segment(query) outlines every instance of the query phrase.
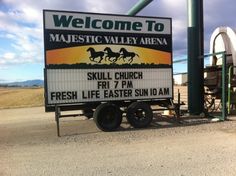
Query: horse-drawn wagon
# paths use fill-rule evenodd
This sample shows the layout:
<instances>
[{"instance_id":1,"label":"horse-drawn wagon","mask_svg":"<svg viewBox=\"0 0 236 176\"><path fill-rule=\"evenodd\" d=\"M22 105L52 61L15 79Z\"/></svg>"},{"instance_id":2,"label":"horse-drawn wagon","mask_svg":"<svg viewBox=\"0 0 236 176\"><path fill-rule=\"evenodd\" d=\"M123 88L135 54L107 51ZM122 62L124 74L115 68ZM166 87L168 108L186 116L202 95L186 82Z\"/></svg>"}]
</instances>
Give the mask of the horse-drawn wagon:
<instances>
[{"instance_id":1,"label":"horse-drawn wagon","mask_svg":"<svg viewBox=\"0 0 236 176\"><path fill-rule=\"evenodd\" d=\"M231 109L236 103L236 70L234 69L236 65L236 35L235 31L228 27L218 27L213 33L211 37L210 46L210 53L213 53L210 58L210 65L205 68L204 80L205 96L205 108L210 112L220 111L222 107L221 108L222 101L221 103L222 91L222 86L227 87L224 93L227 94L227 101L226 99L228 110L228 114ZM223 76L222 74L222 65L223 61L225 63L224 67L227 68ZM225 83L227 85L222 85L222 76L226 80ZM226 53L222 54L223 50Z\"/></svg>"}]
</instances>

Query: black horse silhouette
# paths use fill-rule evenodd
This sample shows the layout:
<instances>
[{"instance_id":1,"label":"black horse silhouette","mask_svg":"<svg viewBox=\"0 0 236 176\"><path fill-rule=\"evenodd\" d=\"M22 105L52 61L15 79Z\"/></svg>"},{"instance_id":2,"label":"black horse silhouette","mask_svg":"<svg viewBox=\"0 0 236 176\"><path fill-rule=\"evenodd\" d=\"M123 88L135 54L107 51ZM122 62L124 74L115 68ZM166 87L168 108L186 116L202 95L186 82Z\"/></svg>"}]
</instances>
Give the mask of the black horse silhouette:
<instances>
[{"instance_id":1,"label":"black horse silhouette","mask_svg":"<svg viewBox=\"0 0 236 176\"><path fill-rule=\"evenodd\" d=\"M100 56L100 61L99 59L98 63L102 63L101 62L104 58L103 59L104 53L103 51L95 51L95 49L91 47L90 46L87 50L89 53L90 51L90 55L89 59L94 62L98 62L94 60L96 59L94 58L99 58Z\"/></svg>"},{"instance_id":2,"label":"black horse silhouette","mask_svg":"<svg viewBox=\"0 0 236 176\"><path fill-rule=\"evenodd\" d=\"M103 50L107 52L105 58L106 60L108 58L109 61L114 63L115 62L117 61L120 56L120 53L114 52L112 51L110 47L107 47ZM113 59L113 60L110 59L114 58Z\"/></svg>"},{"instance_id":3,"label":"black horse silhouette","mask_svg":"<svg viewBox=\"0 0 236 176\"><path fill-rule=\"evenodd\" d=\"M126 60L124 59L129 58L128 61L130 65L133 61L133 58L136 56L140 57L139 56L139 55L133 52L128 52L125 48L121 48L119 52L120 52L121 57L119 58L123 58L124 63L125 61Z\"/></svg>"}]
</instances>

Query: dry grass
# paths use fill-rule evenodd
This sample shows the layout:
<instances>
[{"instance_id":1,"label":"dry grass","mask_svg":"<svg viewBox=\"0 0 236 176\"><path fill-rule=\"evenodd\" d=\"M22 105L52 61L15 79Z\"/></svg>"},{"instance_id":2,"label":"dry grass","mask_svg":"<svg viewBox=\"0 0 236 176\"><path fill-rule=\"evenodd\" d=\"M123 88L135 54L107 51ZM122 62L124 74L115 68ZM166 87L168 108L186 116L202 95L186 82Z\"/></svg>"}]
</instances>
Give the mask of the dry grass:
<instances>
[{"instance_id":1,"label":"dry grass","mask_svg":"<svg viewBox=\"0 0 236 176\"><path fill-rule=\"evenodd\" d=\"M180 97L181 101L185 102L187 104L188 93L187 86L176 86L175 84L174 89L174 99L177 100L178 98L178 89L180 93Z\"/></svg>"},{"instance_id":2,"label":"dry grass","mask_svg":"<svg viewBox=\"0 0 236 176\"><path fill-rule=\"evenodd\" d=\"M0 109L11 108L26 107L43 106L44 104L44 98L43 93L44 95L44 89L42 88L0 88Z\"/></svg>"}]
</instances>

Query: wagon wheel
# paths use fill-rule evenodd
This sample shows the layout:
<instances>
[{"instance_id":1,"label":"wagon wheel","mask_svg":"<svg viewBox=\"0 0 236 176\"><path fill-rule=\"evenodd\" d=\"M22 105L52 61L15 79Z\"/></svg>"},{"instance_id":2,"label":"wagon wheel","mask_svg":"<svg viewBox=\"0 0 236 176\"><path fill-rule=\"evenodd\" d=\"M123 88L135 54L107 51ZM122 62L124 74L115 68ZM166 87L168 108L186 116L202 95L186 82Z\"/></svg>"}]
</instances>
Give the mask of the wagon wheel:
<instances>
[{"instance_id":1,"label":"wagon wheel","mask_svg":"<svg viewBox=\"0 0 236 176\"><path fill-rule=\"evenodd\" d=\"M216 111L222 111L222 103L221 99L216 99L215 102L215 107Z\"/></svg>"},{"instance_id":2,"label":"wagon wheel","mask_svg":"<svg viewBox=\"0 0 236 176\"><path fill-rule=\"evenodd\" d=\"M216 107L215 100L216 100L214 96L207 94L205 94L204 97L204 107L207 111L207 112L211 113L216 111Z\"/></svg>"},{"instance_id":3,"label":"wagon wheel","mask_svg":"<svg viewBox=\"0 0 236 176\"><path fill-rule=\"evenodd\" d=\"M220 111L222 110L222 104L221 99L218 99L217 96L209 94L205 94L204 97L204 108L210 113Z\"/></svg>"}]
</instances>

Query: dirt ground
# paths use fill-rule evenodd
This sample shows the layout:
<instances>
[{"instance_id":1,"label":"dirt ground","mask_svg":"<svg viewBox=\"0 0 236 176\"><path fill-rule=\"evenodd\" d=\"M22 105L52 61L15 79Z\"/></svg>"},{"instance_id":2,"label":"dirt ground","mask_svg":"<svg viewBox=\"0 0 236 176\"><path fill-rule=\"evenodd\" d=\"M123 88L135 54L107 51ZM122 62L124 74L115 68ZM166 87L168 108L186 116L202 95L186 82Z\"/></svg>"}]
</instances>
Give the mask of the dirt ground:
<instances>
[{"instance_id":1,"label":"dirt ground","mask_svg":"<svg viewBox=\"0 0 236 176\"><path fill-rule=\"evenodd\" d=\"M232 117L230 121L214 123L187 123L179 125L169 118L161 118L156 116L150 128L137 130L132 128L124 121L120 129L115 132L103 132L97 129L93 120L86 120L82 117L65 118L61 120L61 131L62 137L58 138L56 135L56 127L53 113L45 113L43 107L11 109L0 110L0 176L27 176L76 175L114 175L135 175L146 176L159 175L182 176L200 176L204 175L211 176L235 176L236 170L236 118Z\"/></svg>"}]
</instances>

